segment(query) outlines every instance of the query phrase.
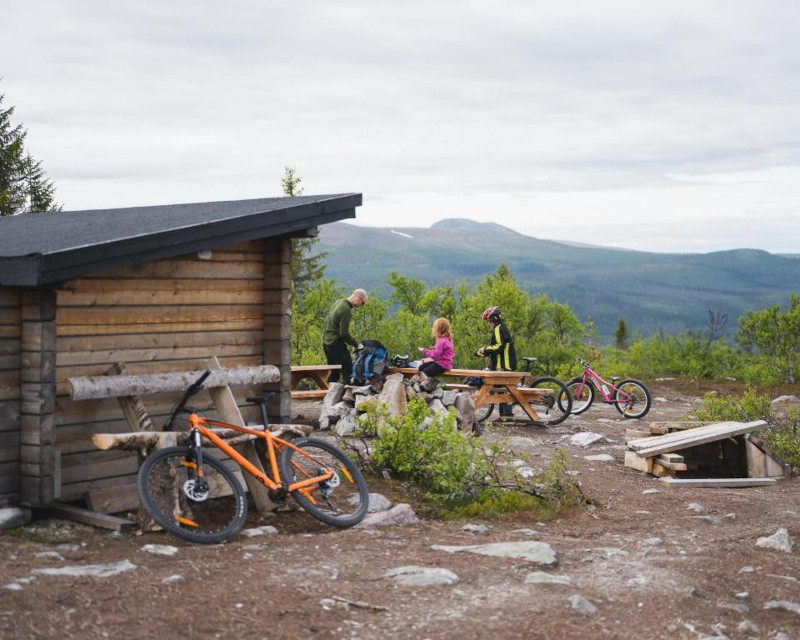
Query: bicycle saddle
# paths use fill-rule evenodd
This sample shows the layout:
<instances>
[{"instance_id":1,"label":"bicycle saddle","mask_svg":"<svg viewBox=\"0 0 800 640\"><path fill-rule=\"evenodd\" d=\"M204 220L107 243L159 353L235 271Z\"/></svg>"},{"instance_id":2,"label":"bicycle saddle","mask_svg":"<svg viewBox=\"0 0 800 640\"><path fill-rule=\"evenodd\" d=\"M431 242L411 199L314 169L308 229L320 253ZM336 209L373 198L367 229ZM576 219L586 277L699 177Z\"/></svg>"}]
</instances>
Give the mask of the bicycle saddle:
<instances>
[{"instance_id":1,"label":"bicycle saddle","mask_svg":"<svg viewBox=\"0 0 800 640\"><path fill-rule=\"evenodd\" d=\"M528 362L534 362L538 360L538 358L536 357L522 357L521 359Z\"/></svg>"}]
</instances>

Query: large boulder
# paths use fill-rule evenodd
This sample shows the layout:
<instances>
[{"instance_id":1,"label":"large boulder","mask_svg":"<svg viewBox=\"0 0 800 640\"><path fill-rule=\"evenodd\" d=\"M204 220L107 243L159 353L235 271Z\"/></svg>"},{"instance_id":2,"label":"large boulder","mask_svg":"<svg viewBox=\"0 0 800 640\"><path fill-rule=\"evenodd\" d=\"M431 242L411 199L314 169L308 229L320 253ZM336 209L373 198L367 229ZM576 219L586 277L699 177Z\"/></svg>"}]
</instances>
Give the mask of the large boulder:
<instances>
[{"instance_id":1,"label":"large boulder","mask_svg":"<svg viewBox=\"0 0 800 640\"><path fill-rule=\"evenodd\" d=\"M457 394L454 404L457 412L457 416L458 428L463 431L471 431L475 420L475 412L474 397L473 393L467 392L462 392Z\"/></svg>"},{"instance_id":2,"label":"large boulder","mask_svg":"<svg viewBox=\"0 0 800 640\"><path fill-rule=\"evenodd\" d=\"M407 411L407 398L402 373L395 373L387 377L382 390L378 396L378 402L387 407L387 416L394 417L405 415ZM380 437L383 427L383 418L378 425L378 434Z\"/></svg>"}]
</instances>

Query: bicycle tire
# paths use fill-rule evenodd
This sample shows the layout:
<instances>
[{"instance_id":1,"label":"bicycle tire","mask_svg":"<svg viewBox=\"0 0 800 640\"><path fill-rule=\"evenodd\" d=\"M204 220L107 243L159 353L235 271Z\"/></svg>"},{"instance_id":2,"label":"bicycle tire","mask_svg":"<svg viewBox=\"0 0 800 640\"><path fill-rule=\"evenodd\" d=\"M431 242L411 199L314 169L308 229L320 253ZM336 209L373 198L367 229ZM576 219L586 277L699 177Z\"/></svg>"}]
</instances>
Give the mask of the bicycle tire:
<instances>
[{"instance_id":1,"label":"bicycle tire","mask_svg":"<svg viewBox=\"0 0 800 640\"><path fill-rule=\"evenodd\" d=\"M320 475L323 469L335 467L337 480L335 486L331 481L310 486L307 491L296 489L291 491L291 495L309 514L327 524L339 527L350 527L361 521L367 513L369 504L369 493L363 476L352 460L338 448L322 440L314 438L302 438L291 442L301 453L290 447L285 447L280 458L280 470L283 483L287 487L296 481ZM327 504L327 509L321 506L323 501Z\"/></svg>"},{"instance_id":2,"label":"bicycle tire","mask_svg":"<svg viewBox=\"0 0 800 640\"><path fill-rule=\"evenodd\" d=\"M583 413L590 408L594 400L595 394L594 388L591 383L587 381L582 388L580 387L583 377L575 377L566 384L569 394L572 399L572 406L571 415L578 415Z\"/></svg>"},{"instance_id":3,"label":"bicycle tire","mask_svg":"<svg viewBox=\"0 0 800 640\"><path fill-rule=\"evenodd\" d=\"M651 406L652 400L650 392L642 382L634 379L626 379L619 382L615 391L613 400L615 408L627 419L638 419L647 414ZM628 393L632 395L634 401L620 404L619 399L620 392ZM640 405L640 409L635 409L636 405Z\"/></svg>"},{"instance_id":4,"label":"bicycle tire","mask_svg":"<svg viewBox=\"0 0 800 640\"><path fill-rule=\"evenodd\" d=\"M479 423L483 423L489 418L492 413L494 409L494 404L487 404L475 409L475 417Z\"/></svg>"},{"instance_id":5,"label":"bicycle tire","mask_svg":"<svg viewBox=\"0 0 800 640\"><path fill-rule=\"evenodd\" d=\"M548 388L555 392L550 396L544 396L539 400L528 401L536 413L540 416L540 420L534 421L534 425L547 426L557 425L566 420L572 410L572 400L567 387L561 380L551 377L541 377L531 382L530 386L536 388Z\"/></svg>"},{"instance_id":6,"label":"bicycle tire","mask_svg":"<svg viewBox=\"0 0 800 640\"><path fill-rule=\"evenodd\" d=\"M240 530L245 521L247 513L247 502L245 493L234 474L217 459L207 454L203 453L203 470L210 487L207 497L201 500L192 499L184 489L184 483L193 478L193 449L186 445L159 450L146 458L138 473L137 482L140 499L145 509L160 526L170 533L189 542L204 544L215 544L223 542ZM183 523L176 519L179 515L185 519Z\"/></svg>"}]
</instances>

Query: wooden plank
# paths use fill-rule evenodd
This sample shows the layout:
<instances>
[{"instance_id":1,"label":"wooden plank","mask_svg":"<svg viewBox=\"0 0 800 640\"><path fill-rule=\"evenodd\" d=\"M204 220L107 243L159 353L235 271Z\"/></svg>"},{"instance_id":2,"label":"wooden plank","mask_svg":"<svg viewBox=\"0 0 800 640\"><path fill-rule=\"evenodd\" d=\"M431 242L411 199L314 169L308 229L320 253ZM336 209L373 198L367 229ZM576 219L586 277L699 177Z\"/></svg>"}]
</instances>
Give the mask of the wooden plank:
<instances>
[{"instance_id":1,"label":"wooden plank","mask_svg":"<svg viewBox=\"0 0 800 640\"><path fill-rule=\"evenodd\" d=\"M61 473L62 481L62 491L66 491L68 485L119 476L134 474L138 471L139 464L137 454L131 452L117 451L97 451L78 454L62 455Z\"/></svg>"},{"instance_id":2,"label":"wooden plank","mask_svg":"<svg viewBox=\"0 0 800 640\"><path fill-rule=\"evenodd\" d=\"M657 421L649 423L650 432L655 433L662 434L677 430L693 429L694 428L711 425L718 423L707 421Z\"/></svg>"},{"instance_id":3,"label":"wooden plank","mask_svg":"<svg viewBox=\"0 0 800 640\"><path fill-rule=\"evenodd\" d=\"M158 279L162 278L175 279L179 278L238 279L250 279L259 280L263 279L264 265L258 260L242 262L212 262L212 261L173 259L148 262L132 266L114 269L98 274L107 279L123 279L127 278L140 279Z\"/></svg>"},{"instance_id":4,"label":"wooden plank","mask_svg":"<svg viewBox=\"0 0 800 640\"><path fill-rule=\"evenodd\" d=\"M91 490L86 493L86 501L89 509L100 513L111 514L136 509L140 507L136 475L124 478L114 486Z\"/></svg>"},{"instance_id":5,"label":"wooden plank","mask_svg":"<svg viewBox=\"0 0 800 640\"><path fill-rule=\"evenodd\" d=\"M748 434L747 439L759 448L767 456L767 471L770 477L781 476L787 476L791 475L791 466L783 460L780 456L776 454L764 440L754 434ZM782 471L778 472L779 467Z\"/></svg>"},{"instance_id":6,"label":"wooden plank","mask_svg":"<svg viewBox=\"0 0 800 640\"><path fill-rule=\"evenodd\" d=\"M625 451L624 466L632 468L649 473L651 473L653 468L653 458L642 458L638 456L632 451Z\"/></svg>"},{"instance_id":7,"label":"wooden plank","mask_svg":"<svg viewBox=\"0 0 800 640\"><path fill-rule=\"evenodd\" d=\"M261 353L261 344L244 343L236 345L220 344L191 347L170 347L164 348L96 350L71 353L60 353L58 359L59 367L72 366L79 366L117 362L129 363L206 358L210 357L215 354L221 357L256 356Z\"/></svg>"},{"instance_id":8,"label":"wooden plank","mask_svg":"<svg viewBox=\"0 0 800 640\"><path fill-rule=\"evenodd\" d=\"M233 394L228 386L209 386L209 392L222 421L237 426L245 426L245 424ZM256 478L249 473L243 474L246 485L254 500L256 507L260 513L274 511L278 506L270 500L268 489ZM246 442L234 448L240 454L259 471L265 473L260 459L252 442ZM222 367L216 358L212 358L209 362L209 367L212 371L212 377Z\"/></svg>"},{"instance_id":9,"label":"wooden plank","mask_svg":"<svg viewBox=\"0 0 800 640\"><path fill-rule=\"evenodd\" d=\"M759 430L768 426L765 421L755 421L746 423L733 422L690 430L680 433L654 437L628 443L628 448L633 449L640 456L647 457L691 447Z\"/></svg>"},{"instance_id":10,"label":"wooden plank","mask_svg":"<svg viewBox=\"0 0 800 640\"><path fill-rule=\"evenodd\" d=\"M323 399L327 394L329 390L322 389L317 390L303 390L297 391L295 390L291 391L291 398L295 400L306 400Z\"/></svg>"},{"instance_id":11,"label":"wooden plank","mask_svg":"<svg viewBox=\"0 0 800 640\"><path fill-rule=\"evenodd\" d=\"M660 461L675 463L684 463L684 456L676 453L665 453L658 456Z\"/></svg>"},{"instance_id":12,"label":"wooden plank","mask_svg":"<svg viewBox=\"0 0 800 640\"><path fill-rule=\"evenodd\" d=\"M673 471L671 472L680 471L687 471L687 465L682 462L675 462L665 459L661 456L656 456L654 459L654 470L656 466L657 466L664 470Z\"/></svg>"},{"instance_id":13,"label":"wooden plank","mask_svg":"<svg viewBox=\"0 0 800 640\"><path fill-rule=\"evenodd\" d=\"M79 353L89 351L109 351L134 349L143 350L209 346L242 345L260 345L263 338L261 330L248 330L246 331L206 331L195 333L154 333L148 332L137 334L115 335L71 336L59 337L57 347L59 354L59 365L63 364L64 354Z\"/></svg>"},{"instance_id":14,"label":"wooden plank","mask_svg":"<svg viewBox=\"0 0 800 640\"><path fill-rule=\"evenodd\" d=\"M81 508L61 503L54 503L47 510L49 515L55 517L86 524L105 529L121 532L128 532L133 531L136 527L136 523L126 519Z\"/></svg>"},{"instance_id":15,"label":"wooden plank","mask_svg":"<svg viewBox=\"0 0 800 640\"><path fill-rule=\"evenodd\" d=\"M675 471L661 464L657 461L653 459L653 464L651 474L655 476L660 478L667 477L675 477Z\"/></svg>"},{"instance_id":16,"label":"wooden plank","mask_svg":"<svg viewBox=\"0 0 800 640\"><path fill-rule=\"evenodd\" d=\"M773 478L709 478L705 479L677 478L662 478L660 481L669 487L678 488L731 488L750 487L769 486L774 484L778 481Z\"/></svg>"},{"instance_id":17,"label":"wooden plank","mask_svg":"<svg viewBox=\"0 0 800 640\"><path fill-rule=\"evenodd\" d=\"M223 321L216 321L212 323L205 321L187 322L182 318L173 322L158 322L145 325L139 324L114 324L113 329L113 334L141 334L145 332L155 333L182 332L223 331L232 331L261 329L263 325L263 318L258 317ZM108 325L91 322L90 324L80 325L59 325L57 329L58 336L91 336L111 333Z\"/></svg>"},{"instance_id":18,"label":"wooden plank","mask_svg":"<svg viewBox=\"0 0 800 640\"><path fill-rule=\"evenodd\" d=\"M128 291L175 291L179 292L194 291L215 291L235 289L242 291L260 291L264 288L260 280L255 280L235 278L227 279L222 278L212 279L207 278L185 279L166 278L160 279L133 279L82 278L65 281L58 293L58 301L62 302L62 294L70 295L78 293L103 293L122 290Z\"/></svg>"},{"instance_id":19,"label":"wooden plank","mask_svg":"<svg viewBox=\"0 0 800 640\"><path fill-rule=\"evenodd\" d=\"M746 448L746 457L747 461L748 477L753 478L763 478L767 476L766 454L762 451L752 442L748 439L745 440Z\"/></svg>"},{"instance_id":20,"label":"wooden plank","mask_svg":"<svg viewBox=\"0 0 800 640\"><path fill-rule=\"evenodd\" d=\"M187 290L128 290L121 282L117 289L109 291L59 291L59 308L98 307L132 305L178 305L253 304L264 304L264 289L240 289L234 285L218 290L203 288Z\"/></svg>"},{"instance_id":21,"label":"wooden plank","mask_svg":"<svg viewBox=\"0 0 800 640\"><path fill-rule=\"evenodd\" d=\"M734 422L716 422L704 426L678 431L671 432L657 436L652 434L641 438L641 443L636 440L632 440L629 444L634 449L643 444L649 445L655 442L666 442L672 439L681 439L687 436L687 434L702 434L710 432L730 424L742 424Z\"/></svg>"},{"instance_id":22,"label":"wooden plank","mask_svg":"<svg viewBox=\"0 0 800 640\"><path fill-rule=\"evenodd\" d=\"M81 307L62 307L58 309L56 320L59 326L97 324L106 326L110 325L151 324L176 323L202 323L206 325L210 323L260 319L263 314L263 306L258 304L248 305L210 305L188 306L159 305L147 306Z\"/></svg>"}]
</instances>

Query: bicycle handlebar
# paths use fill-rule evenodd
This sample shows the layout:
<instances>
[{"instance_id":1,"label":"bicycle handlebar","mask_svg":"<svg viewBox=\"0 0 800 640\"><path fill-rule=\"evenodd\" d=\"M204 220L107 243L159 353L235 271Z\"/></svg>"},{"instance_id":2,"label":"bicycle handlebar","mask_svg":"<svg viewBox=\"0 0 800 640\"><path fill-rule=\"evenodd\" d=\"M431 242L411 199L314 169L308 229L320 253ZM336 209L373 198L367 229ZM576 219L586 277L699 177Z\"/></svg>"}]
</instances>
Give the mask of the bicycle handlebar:
<instances>
[{"instance_id":1,"label":"bicycle handlebar","mask_svg":"<svg viewBox=\"0 0 800 640\"><path fill-rule=\"evenodd\" d=\"M176 406L172 414L164 427L164 431L171 431L176 416L183 411L187 401L201 389L205 380L210 376L212 370L206 370L196 381L189 386L181 399Z\"/></svg>"}]
</instances>

